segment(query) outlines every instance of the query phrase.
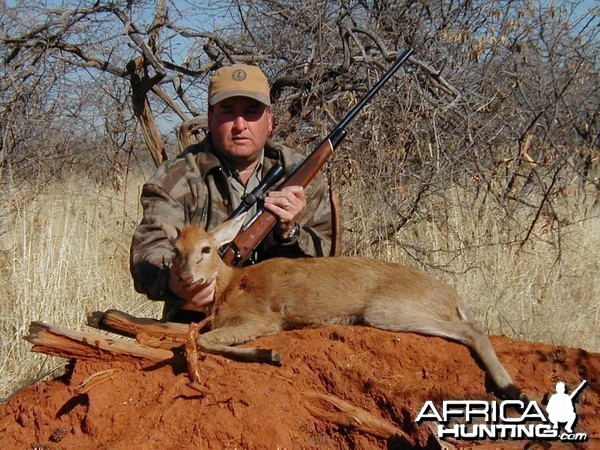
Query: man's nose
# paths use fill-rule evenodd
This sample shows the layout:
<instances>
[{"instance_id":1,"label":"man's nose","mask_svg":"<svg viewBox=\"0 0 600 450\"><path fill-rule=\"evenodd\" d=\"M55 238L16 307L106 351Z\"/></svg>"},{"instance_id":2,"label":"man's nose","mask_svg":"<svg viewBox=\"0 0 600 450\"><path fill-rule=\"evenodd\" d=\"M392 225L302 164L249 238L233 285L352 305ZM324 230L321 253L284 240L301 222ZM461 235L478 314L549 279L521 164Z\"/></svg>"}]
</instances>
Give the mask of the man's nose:
<instances>
[{"instance_id":1,"label":"man's nose","mask_svg":"<svg viewBox=\"0 0 600 450\"><path fill-rule=\"evenodd\" d=\"M239 115L235 117L233 124L235 129L241 131L247 129L247 122L243 116Z\"/></svg>"}]
</instances>

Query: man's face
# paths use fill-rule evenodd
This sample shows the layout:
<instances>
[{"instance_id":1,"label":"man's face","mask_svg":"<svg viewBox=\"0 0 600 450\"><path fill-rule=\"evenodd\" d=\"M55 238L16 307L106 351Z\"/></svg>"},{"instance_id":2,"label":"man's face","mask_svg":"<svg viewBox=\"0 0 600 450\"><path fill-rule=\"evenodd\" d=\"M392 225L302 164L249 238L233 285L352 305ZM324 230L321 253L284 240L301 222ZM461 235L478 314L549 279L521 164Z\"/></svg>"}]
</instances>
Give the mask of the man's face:
<instances>
[{"instance_id":1,"label":"man's face","mask_svg":"<svg viewBox=\"0 0 600 450\"><path fill-rule=\"evenodd\" d=\"M212 136L212 142L216 150L220 152L240 169L256 160L265 144L273 126L270 108L253 99L245 97L233 97L219 102L210 109L208 115L208 126Z\"/></svg>"}]
</instances>

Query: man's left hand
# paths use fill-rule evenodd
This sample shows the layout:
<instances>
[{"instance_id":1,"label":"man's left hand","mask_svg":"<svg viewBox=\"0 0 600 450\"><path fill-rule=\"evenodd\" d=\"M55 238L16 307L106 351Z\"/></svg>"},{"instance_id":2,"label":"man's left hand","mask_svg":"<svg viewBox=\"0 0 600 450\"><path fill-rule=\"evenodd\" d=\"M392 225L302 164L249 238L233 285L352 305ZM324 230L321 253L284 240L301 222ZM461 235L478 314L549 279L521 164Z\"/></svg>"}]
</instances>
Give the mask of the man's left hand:
<instances>
[{"instance_id":1,"label":"man's left hand","mask_svg":"<svg viewBox=\"0 0 600 450\"><path fill-rule=\"evenodd\" d=\"M302 211L306 206L306 198L304 188L300 186L287 186L280 190L269 192L264 202L265 209L269 210L279 219L275 231L280 238L286 239L300 215Z\"/></svg>"}]
</instances>

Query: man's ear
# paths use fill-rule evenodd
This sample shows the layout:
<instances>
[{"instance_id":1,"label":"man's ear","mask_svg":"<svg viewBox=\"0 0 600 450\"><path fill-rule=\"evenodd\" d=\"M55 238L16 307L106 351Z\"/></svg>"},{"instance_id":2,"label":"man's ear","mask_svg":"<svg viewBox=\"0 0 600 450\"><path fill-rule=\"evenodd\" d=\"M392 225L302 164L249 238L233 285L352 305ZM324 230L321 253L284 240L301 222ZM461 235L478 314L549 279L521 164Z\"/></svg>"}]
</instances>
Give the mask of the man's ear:
<instances>
[{"instance_id":1,"label":"man's ear","mask_svg":"<svg viewBox=\"0 0 600 450\"><path fill-rule=\"evenodd\" d=\"M247 212L244 212L237 217L226 222L220 225L214 229L209 233L212 237L217 247L221 247L223 245L232 241L236 236L242 227L247 216Z\"/></svg>"}]
</instances>

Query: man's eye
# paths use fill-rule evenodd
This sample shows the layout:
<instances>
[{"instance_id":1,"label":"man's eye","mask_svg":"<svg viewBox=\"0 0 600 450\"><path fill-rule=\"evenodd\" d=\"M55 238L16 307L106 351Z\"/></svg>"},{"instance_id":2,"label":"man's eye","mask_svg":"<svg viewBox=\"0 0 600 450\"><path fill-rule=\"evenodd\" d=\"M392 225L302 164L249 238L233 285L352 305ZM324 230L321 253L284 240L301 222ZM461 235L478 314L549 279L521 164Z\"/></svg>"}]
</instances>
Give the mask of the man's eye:
<instances>
[{"instance_id":1,"label":"man's eye","mask_svg":"<svg viewBox=\"0 0 600 450\"><path fill-rule=\"evenodd\" d=\"M254 107L250 108L248 108L248 109L244 111L244 115L248 117L253 117L260 116L262 113L262 108Z\"/></svg>"},{"instance_id":2,"label":"man's eye","mask_svg":"<svg viewBox=\"0 0 600 450\"><path fill-rule=\"evenodd\" d=\"M229 111L229 112L233 110L234 109L234 105L230 102L223 102L217 105L218 110L222 112Z\"/></svg>"}]
</instances>

